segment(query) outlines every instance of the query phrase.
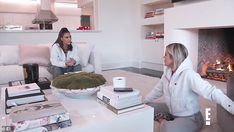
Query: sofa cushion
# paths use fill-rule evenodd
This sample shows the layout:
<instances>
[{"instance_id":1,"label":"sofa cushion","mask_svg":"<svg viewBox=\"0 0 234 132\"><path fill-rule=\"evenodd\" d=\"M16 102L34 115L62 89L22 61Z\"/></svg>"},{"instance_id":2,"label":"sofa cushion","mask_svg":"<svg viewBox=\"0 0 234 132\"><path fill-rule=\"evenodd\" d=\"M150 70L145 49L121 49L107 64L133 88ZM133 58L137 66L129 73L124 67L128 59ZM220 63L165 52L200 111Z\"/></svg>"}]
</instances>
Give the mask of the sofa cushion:
<instances>
[{"instance_id":1,"label":"sofa cushion","mask_svg":"<svg viewBox=\"0 0 234 132\"><path fill-rule=\"evenodd\" d=\"M94 46L90 44L77 43L79 44L77 44L78 46L78 52L80 60L80 63L83 67L88 65L88 63L91 51L92 51Z\"/></svg>"},{"instance_id":2,"label":"sofa cushion","mask_svg":"<svg viewBox=\"0 0 234 132\"><path fill-rule=\"evenodd\" d=\"M0 82L1 84L5 83L9 83L7 82L17 80L22 80L23 78L23 70L22 66L16 65L7 65L5 66L0 66L0 72L1 70L0 78L1 82Z\"/></svg>"},{"instance_id":3,"label":"sofa cushion","mask_svg":"<svg viewBox=\"0 0 234 132\"><path fill-rule=\"evenodd\" d=\"M20 65L28 63L36 63L42 66L48 66L50 63L50 50L48 46L38 45L31 45L21 44L23 45L19 45L19 63Z\"/></svg>"},{"instance_id":4,"label":"sofa cushion","mask_svg":"<svg viewBox=\"0 0 234 132\"><path fill-rule=\"evenodd\" d=\"M82 67L82 71L87 72L93 72L94 70L94 66L90 64L89 64L84 67Z\"/></svg>"},{"instance_id":5,"label":"sofa cushion","mask_svg":"<svg viewBox=\"0 0 234 132\"><path fill-rule=\"evenodd\" d=\"M7 65L18 64L18 57L19 59L18 54L19 50L17 45L1 45L0 52L0 65Z\"/></svg>"}]
</instances>

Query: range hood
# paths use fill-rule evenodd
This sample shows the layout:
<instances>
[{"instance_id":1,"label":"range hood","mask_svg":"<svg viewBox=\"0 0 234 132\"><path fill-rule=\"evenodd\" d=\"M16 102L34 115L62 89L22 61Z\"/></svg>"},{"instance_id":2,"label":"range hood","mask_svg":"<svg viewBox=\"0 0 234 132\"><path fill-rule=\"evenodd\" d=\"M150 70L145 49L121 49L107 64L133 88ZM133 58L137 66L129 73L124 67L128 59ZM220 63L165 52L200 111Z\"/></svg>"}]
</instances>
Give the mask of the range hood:
<instances>
[{"instance_id":1,"label":"range hood","mask_svg":"<svg viewBox=\"0 0 234 132\"><path fill-rule=\"evenodd\" d=\"M35 19L31 22L34 24L51 24L57 21L58 21L58 19L54 13L52 12L51 7L53 3L51 5L51 0L40 0L40 5L39 5L37 13Z\"/></svg>"}]
</instances>

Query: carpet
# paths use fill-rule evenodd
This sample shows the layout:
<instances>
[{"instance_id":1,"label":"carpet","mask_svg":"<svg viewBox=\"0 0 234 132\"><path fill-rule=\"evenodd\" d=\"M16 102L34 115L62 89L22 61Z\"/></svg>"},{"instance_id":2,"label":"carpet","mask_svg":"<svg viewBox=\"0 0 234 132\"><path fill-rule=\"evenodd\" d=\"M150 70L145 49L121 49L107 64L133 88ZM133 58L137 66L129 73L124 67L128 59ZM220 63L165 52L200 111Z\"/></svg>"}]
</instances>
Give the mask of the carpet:
<instances>
[{"instance_id":1,"label":"carpet","mask_svg":"<svg viewBox=\"0 0 234 132\"><path fill-rule=\"evenodd\" d=\"M160 78L152 77L135 73L130 72L121 70L111 70L107 71L103 71L102 75L106 78L107 82L107 85L112 85L112 78L117 76L126 77L126 82L127 87L131 87L134 88L139 89L143 97L144 98L147 93L151 91L152 88L156 85ZM202 97L200 97L200 105L201 109L200 109L203 115L205 121L205 110L206 108L210 108L211 110L210 121L211 125L204 125L202 130L199 132L222 132L218 126L217 124L216 111L216 103L210 101L205 99ZM158 99L154 102L164 102L164 98L162 97ZM158 125L156 122L155 125L154 132L158 132Z\"/></svg>"}]
</instances>

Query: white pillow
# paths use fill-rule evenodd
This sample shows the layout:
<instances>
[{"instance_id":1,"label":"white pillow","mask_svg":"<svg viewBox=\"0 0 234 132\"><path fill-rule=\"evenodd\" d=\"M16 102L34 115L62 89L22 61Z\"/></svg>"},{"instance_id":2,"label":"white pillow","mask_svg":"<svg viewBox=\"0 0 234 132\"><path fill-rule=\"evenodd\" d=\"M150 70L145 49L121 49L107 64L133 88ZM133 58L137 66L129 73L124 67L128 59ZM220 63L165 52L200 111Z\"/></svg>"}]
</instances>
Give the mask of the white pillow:
<instances>
[{"instance_id":1,"label":"white pillow","mask_svg":"<svg viewBox=\"0 0 234 132\"><path fill-rule=\"evenodd\" d=\"M82 44L78 43L77 46L78 44L78 53L80 60L80 64L83 66L87 66L89 60L90 54L94 47L94 45L88 44Z\"/></svg>"},{"instance_id":2,"label":"white pillow","mask_svg":"<svg viewBox=\"0 0 234 132\"><path fill-rule=\"evenodd\" d=\"M18 64L19 57L18 56L19 50L18 45L1 45L0 48L0 65L9 65Z\"/></svg>"}]
</instances>

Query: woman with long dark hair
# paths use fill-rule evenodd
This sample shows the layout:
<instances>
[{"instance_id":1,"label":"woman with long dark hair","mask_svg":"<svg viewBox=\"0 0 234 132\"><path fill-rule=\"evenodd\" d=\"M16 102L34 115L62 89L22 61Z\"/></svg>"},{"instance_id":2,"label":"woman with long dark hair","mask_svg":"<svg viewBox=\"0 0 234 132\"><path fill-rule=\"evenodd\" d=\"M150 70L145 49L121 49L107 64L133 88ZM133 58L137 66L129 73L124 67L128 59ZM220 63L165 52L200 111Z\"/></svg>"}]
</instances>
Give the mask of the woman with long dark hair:
<instances>
[{"instance_id":1,"label":"woman with long dark hair","mask_svg":"<svg viewBox=\"0 0 234 132\"><path fill-rule=\"evenodd\" d=\"M81 70L81 66L79 63L78 49L77 45L73 44L72 43L71 35L68 29L66 28L62 28L59 33L57 39L53 45L52 46L51 51L51 55L50 59L52 66L51 71L53 75L53 79L54 78L67 72L72 72L79 71Z\"/></svg>"}]
</instances>

